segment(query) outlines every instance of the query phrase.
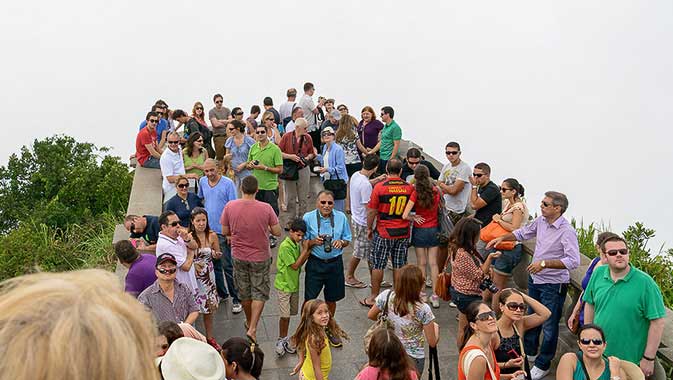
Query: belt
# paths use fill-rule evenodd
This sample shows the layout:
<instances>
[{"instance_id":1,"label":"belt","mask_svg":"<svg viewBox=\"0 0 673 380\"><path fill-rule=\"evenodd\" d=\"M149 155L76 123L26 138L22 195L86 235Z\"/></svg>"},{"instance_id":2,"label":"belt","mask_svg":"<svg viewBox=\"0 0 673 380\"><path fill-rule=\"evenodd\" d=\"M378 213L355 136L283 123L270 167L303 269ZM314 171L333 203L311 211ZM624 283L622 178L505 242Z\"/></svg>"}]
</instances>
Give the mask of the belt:
<instances>
[{"instance_id":1,"label":"belt","mask_svg":"<svg viewBox=\"0 0 673 380\"><path fill-rule=\"evenodd\" d=\"M337 256L332 258L326 259L320 258L316 256L311 254L309 257L309 259L313 259L321 262L324 263L329 264L327 263L332 263L340 259L341 259L342 255Z\"/></svg>"}]
</instances>

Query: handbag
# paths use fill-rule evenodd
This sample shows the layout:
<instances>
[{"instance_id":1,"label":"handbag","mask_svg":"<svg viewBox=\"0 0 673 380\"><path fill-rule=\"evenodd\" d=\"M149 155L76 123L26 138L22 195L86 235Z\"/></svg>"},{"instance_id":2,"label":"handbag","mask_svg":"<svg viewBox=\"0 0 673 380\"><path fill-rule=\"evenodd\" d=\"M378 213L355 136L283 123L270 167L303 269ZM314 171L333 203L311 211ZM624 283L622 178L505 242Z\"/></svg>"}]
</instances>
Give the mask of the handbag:
<instances>
[{"instance_id":1,"label":"handbag","mask_svg":"<svg viewBox=\"0 0 673 380\"><path fill-rule=\"evenodd\" d=\"M481 229L480 234L480 239L485 242L489 242L494 239L505 235L509 233L507 230L498 223L492 220L488 225ZM511 250L516 246L516 241L503 241L495 246L495 248L505 250Z\"/></svg>"},{"instance_id":2,"label":"handbag","mask_svg":"<svg viewBox=\"0 0 673 380\"><path fill-rule=\"evenodd\" d=\"M339 179L338 172L336 175L336 179L331 179L323 181L323 185L325 189L331 191L334 195L334 200L342 200L346 198L347 194L347 186L345 180Z\"/></svg>"},{"instance_id":3,"label":"handbag","mask_svg":"<svg viewBox=\"0 0 673 380\"><path fill-rule=\"evenodd\" d=\"M439 362L438 358L437 347L429 347L429 359L428 376L428 380L433 380L433 366L434 368L434 373L435 375L434 380L441 380L440 375Z\"/></svg>"},{"instance_id":4,"label":"handbag","mask_svg":"<svg viewBox=\"0 0 673 380\"><path fill-rule=\"evenodd\" d=\"M437 234L438 239L440 244L444 245L448 244L450 235L454 227L453 223L450 218L447 209L446 209L442 191L438 188L440 196L440 203L438 209L438 220L439 230Z\"/></svg>"},{"instance_id":5,"label":"handbag","mask_svg":"<svg viewBox=\"0 0 673 380\"><path fill-rule=\"evenodd\" d=\"M299 179L299 172L300 168L298 163L290 159L283 159L283 168L279 178L284 180L295 181ZM294 136L292 136L292 145L294 152L295 150L299 156L304 141L304 137L302 134L300 137L299 149L297 151L295 148L295 144L296 142Z\"/></svg>"},{"instance_id":6,"label":"handbag","mask_svg":"<svg viewBox=\"0 0 673 380\"><path fill-rule=\"evenodd\" d=\"M446 273L445 269L440 273L439 273L437 277L437 281L435 282L433 292L438 296L445 301L451 301L451 295L449 289L451 282L451 273Z\"/></svg>"},{"instance_id":7,"label":"handbag","mask_svg":"<svg viewBox=\"0 0 673 380\"><path fill-rule=\"evenodd\" d=\"M382 328L391 329L393 328L388 320L388 309L389 301L392 290L389 290L385 301L383 309L374 323L367 331L364 336L364 345L365 353L368 353L369 344L373 335L378 329Z\"/></svg>"}]
</instances>

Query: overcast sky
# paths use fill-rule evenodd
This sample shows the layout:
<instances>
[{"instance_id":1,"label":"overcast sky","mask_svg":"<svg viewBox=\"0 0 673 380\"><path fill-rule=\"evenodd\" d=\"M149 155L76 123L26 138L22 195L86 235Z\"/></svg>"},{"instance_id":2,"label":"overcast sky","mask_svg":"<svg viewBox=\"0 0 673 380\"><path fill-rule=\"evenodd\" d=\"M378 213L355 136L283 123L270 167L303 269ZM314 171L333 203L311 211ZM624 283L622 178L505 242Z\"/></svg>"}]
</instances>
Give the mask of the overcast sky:
<instances>
[{"instance_id":1,"label":"overcast sky","mask_svg":"<svg viewBox=\"0 0 673 380\"><path fill-rule=\"evenodd\" d=\"M268 95L279 105L288 86L300 89L304 81L315 82L317 93L347 104L355 116L364 105L393 105L405 139L416 141L430 154L445 162L443 148L447 141L456 140L463 146L463 159L471 165L481 161L491 164L495 183L506 177L516 177L526 187L529 206L536 211L545 190L565 191L571 201L568 215L609 224L618 233L637 220L658 231L657 244L673 242L670 165L673 110L673 4L670 0L634 1L520 1L516 2L378 1L151 1L79 1L4 2L0 14L0 106L6 137L0 146L0 162L34 139L62 133L112 149L126 161L133 151L137 126L156 99L165 99L172 108L190 109L196 99L211 107L213 93L222 92L227 107L242 106L246 112Z\"/></svg>"}]
</instances>

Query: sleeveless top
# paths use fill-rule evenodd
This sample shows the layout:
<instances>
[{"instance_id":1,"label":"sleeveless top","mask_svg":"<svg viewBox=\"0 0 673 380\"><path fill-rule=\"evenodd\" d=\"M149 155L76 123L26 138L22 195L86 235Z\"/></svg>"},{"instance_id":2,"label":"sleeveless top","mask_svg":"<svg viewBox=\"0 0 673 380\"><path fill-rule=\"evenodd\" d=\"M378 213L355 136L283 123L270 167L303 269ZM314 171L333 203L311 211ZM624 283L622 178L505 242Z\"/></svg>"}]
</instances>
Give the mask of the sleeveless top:
<instances>
[{"instance_id":1,"label":"sleeveless top","mask_svg":"<svg viewBox=\"0 0 673 380\"><path fill-rule=\"evenodd\" d=\"M321 372L324 380L328 380L328 376L331 370L332 364L332 358L328 338L325 336L324 341L325 345L319 355ZM315 380L316 378L312 361L309 350L308 339L305 343L305 348L306 356L303 364L301 368L301 372L303 376L303 379L310 380Z\"/></svg>"},{"instance_id":2,"label":"sleeveless top","mask_svg":"<svg viewBox=\"0 0 673 380\"><path fill-rule=\"evenodd\" d=\"M462 368L462 364L465 354L472 350L477 350L481 351L481 347L474 345L469 346L465 346L461 351L459 356L458 365L458 380L467 380L467 371ZM492 378L491 373L488 368L490 366L490 362L487 366L486 372L484 378L486 380L500 380L500 369L497 364L497 360L494 352L493 354L493 362L494 366L491 368L494 374L495 379Z\"/></svg>"},{"instance_id":3,"label":"sleeveless top","mask_svg":"<svg viewBox=\"0 0 673 380\"><path fill-rule=\"evenodd\" d=\"M497 362L501 363L506 362L511 359L508 353L511 349L517 352L517 354L521 355L521 350L519 336L515 331L513 336L504 338L501 334L498 328L498 334L500 338L500 344L496 350L494 350ZM511 374L515 372L521 368L512 367L510 368L502 368L501 371L502 374Z\"/></svg>"},{"instance_id":4,"label":"sleeveless top","mask_svg":"<svg viewBox=\"0 0 673 380\"><path fill-rule=\"evenodd\" d=\"M610 375L609 364L607 358L603 357L604 365L605 363L605 368L602 374L596 379L588 379L585 373L583 362L583 354L580 350L576 353L577 357L577 361L575 369L573 373L573 380L610 380Z\"/></svg>"},{"instance_id":5,"label":"sleeveless top","mask_svg":"<svg viewBox=\"0 0 673 380\"><path fill-rule=\"evenodd\" d=\"M185 167L191 166L195 164L198 165L204 165L206 158L205 148L198 157L194 158L188 156L186 150L183 150L183 159ZM193 168L186 171L186 174L196 174L203 177L204 173L203 170L197 168Z\"/></svg>"}]
</instances>

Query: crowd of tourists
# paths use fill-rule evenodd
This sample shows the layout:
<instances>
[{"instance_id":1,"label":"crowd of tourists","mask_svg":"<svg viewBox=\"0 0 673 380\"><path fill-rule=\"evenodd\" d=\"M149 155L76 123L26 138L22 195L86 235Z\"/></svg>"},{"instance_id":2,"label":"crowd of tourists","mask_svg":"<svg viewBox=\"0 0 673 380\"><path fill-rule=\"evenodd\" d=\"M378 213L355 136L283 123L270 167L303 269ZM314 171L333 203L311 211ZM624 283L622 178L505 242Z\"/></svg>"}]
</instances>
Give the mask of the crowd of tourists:
<instances>
[{"instance_id":1,"label":"crowd of tourists","mask_svg":"<svg viewBox=\"0 0 673 380\"><path fill-rule=\"evenodd\" d=\"M306 83L300 98L295 88L287 89L287 100L276 109L271 97L263 98L263 107L253 106L246 118L242 107L225 107L223 95L216 94L209 112L197 101L189 112L157 100L140 125L134 154L138 166L161 170L164 212L159 215L128 215L123 222L131 237L114 244L118 261L128 269L124 295L112 285L114 277L99 271L28 275L10 280L0 289L0 373L14 379L41 378L125 378L202 379L251 379L260 377L266 356L257 343L257 328L273 288L277 294L279 335L274 349L277 356L293 354L298 358L292 373L303 379L328 379L332 369L331 348L363 343L368 360L356 379L418 379L433 362L442 329L432 310L445 306L457 308L456 346L460 353L455 373L459 380L540 380L549 373L554 359L571 272L581 265L576 231L564 216L570 203L563 193L549 190L541 200L537 218L531 215L520 180L508 177L496 185L487 162L471 165L462 160L461 144L452 140L444 145L447 164L438 169L413 146L401 154L402 127L396 122L394 107L363 107L357 119L346 105L324 97L314 101L314 84ZM577 336L578 351L558 357L556 378L567 380L622 380L652 377L666 313L661 293L651 277L629 263L629 249L623 237L605 231L595 243L600 254L588 268L581 297L566 324ZM375 322L361 342L338 324L337 302L344 299L346 287L369 289L368 295L359 301L368 317ZM245 329L224 343L215 341L214 314L230 298L231 313L245 313ZM514 270L523 259L523 241L536 239L525 292L510 287ZM362 260L370 271L369 281L355 275ZM312 191L311 176L319 178L321 189ZM352 257L344 264L344 249L352 245ZM300 316L294 333L289 329L292 316ZM302 267L305 272L302 301L299 294ZM392 282L384 281L386 270L392 271ZM202 317L203 332L193 325ZM409 265L411 246L417 259ZM269 274L275 261L276 275Z\"/></svg>"}]
</instances>

